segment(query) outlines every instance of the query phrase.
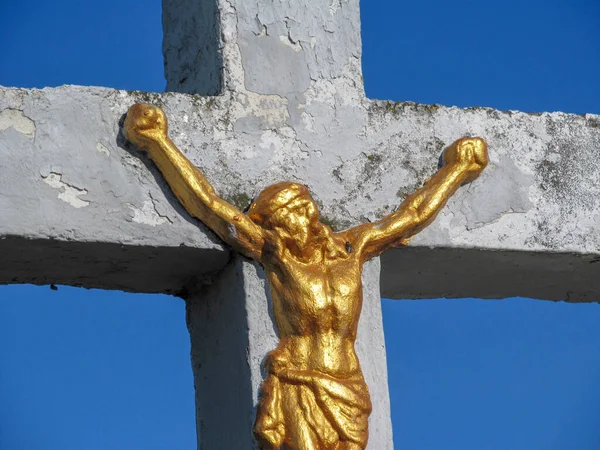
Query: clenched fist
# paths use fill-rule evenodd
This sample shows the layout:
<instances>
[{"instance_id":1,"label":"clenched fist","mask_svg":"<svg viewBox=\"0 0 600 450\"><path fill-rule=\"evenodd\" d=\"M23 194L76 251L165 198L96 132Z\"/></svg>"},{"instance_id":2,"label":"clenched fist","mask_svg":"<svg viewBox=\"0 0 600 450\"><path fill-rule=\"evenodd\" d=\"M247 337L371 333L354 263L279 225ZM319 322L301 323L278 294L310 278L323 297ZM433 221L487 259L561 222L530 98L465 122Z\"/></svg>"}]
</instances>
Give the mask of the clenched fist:
<instances>
[{"instance_id":1,"label":"clenched fist","mask_svg":"<svg viewBox=\"0 0 600 450\"><path fill-rule=\"evenodd\" d=\"M485 140L481 138L476 137L474 138L463 138L458 140L445 150L443 156L444 165L449 164L455 164L460 166L467 174L467 178L464 182L470 182L477 178L483 170L488 165L488 157L487 144Z\"/></svg>"},{"instance_id":2,"label":"clenched fist","mask_svg":"<svg viewBox=\"0 0 600 450\"><path fill-rule=\"evenodd\" d=\"M151 142L155 142L167 138L168 125L166 116L162 110L158 107L146 104L135 104L128 109L124 125L124 130L126 138L141 149L146 149Z\"/></svg>"}]
</instances>

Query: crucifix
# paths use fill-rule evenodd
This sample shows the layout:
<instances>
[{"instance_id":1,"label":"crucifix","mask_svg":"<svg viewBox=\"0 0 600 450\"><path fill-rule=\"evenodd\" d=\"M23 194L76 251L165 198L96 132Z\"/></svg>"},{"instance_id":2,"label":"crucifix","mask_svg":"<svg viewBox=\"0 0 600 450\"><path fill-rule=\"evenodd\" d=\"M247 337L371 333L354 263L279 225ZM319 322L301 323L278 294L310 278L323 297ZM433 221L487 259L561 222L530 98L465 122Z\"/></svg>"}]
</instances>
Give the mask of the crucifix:
<instances>
[{"instance_id":1,"label":"crucifix","mask_svg":"<svg viewBox=\"0 0 600 450\"><path fill-rule=\"evenodd\" d=\"M459 191L432 225L414 238L409 246L392 250L366 264L363 273L363 309L357 332L357 352L371 396L369 449L392 449L384 342L379 303L381 295L391 298L465 297L502 298L517 295L552 300L597 301L598 283L598 174L596 153L600 140L599 117L556 114L540 115L365 100L360 69L360 31L358 1L295 3L164 0L163 5L165 69L169 93L157 94L84 87L67 87L40 90L0 88L0 205L4 216L0 222L0 283L56 283L130 291L171 293L186 299L196 393L199 449L250 448L265 355L278 345L263 269L229 252L215 236L183 210L151 162L143 158L121 137L119 121L132 103L150 103L161 107L171 119L171 137L192 163L202 169L221 196L243 210L264 187L284 179L309 185L324 220L337 231L382 219L437 170L436 158L459 136L484 136L490 147L490 165L477 182Z\"/></svg>"},{"instance_id":2,"label":"crucifix","mask_svg":"<svg viewBox=\"0 0 600 450\"><path fill-rule=\"evenodd\" d=\"M148 151L178 199L191 215L199 219L234 249L261 264L268 280L279 341L277 348L266 356L267 377L263 384L253 433L263 450L277 450L283 447L290 450L365 450L368 440L368 418L372 408L369 394L355 350L356 335L362 304L361 274L365 262L396 246L406 245L409 239L430 224L458 187L475 179L488 164L487 145L481 138L462 138L444 151L442 168L427 181L423 187L408 196L396 211L377 222L362 224L337 234L319 220L318 208L305 185L283 182L266 187L251 204L247 215L220 197L202 173L185 157L168 136L168 119L159 107L136 103L127 112L124 129L126 137L140 148Z\"/></svg>"}]
</instances>

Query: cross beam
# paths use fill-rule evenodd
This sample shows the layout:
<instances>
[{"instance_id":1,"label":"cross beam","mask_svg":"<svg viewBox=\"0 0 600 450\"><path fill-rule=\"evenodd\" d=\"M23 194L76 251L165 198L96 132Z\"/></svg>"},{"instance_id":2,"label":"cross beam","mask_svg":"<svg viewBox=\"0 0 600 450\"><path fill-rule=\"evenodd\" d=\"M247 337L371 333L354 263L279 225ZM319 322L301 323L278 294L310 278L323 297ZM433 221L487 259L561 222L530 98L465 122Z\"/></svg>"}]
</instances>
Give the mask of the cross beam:
<instances>
[{"instance_id":1,"label":"cross beam","mask_svg":"<svg viewBox=\"0 0 600 450\"><path fill-rule=\"evenodd\" d=\"M600 140L600 117L494 111L486 108L467 109L365 100L360 71L360 38L358 0L313 1L309 6L298 2L257 0L163 1L165 73L171 93L157 94L72 86L40 90L0 88L0 236L0 283L57 283L140 292L166 292L186 297L196 392L199 448L252 449L251 429L263 357L277 344L262 268L231 255L213 235L183 211L152 164L124 141L119 130L125 110L136 101L160 105L171 119L171 138L201 168L222 196L243 209L262 188L281 179L306 183L321 204L323 220L339 229L386 215L433 172L442 149L459 137L478 134L489 142L491 163L477 183L458 192L435 222L406 248L391 251L381 259L381 294L391 298L455 297L472 296L495 298L517 295L553 300L598 301L600 187L595 183L600 171L595 152ZM371 262L363 272L365 300L356 347L373 397L369 449L392 449L384 342L381 320L378 260Z\"/></svg>"},{"instance_id":2,"label":"cross beam","mask_svg":"<svg viewBox=\"0 0 600 450\"><path fill-rule=\"evenodd\" d=\"M244 208L263 187L281 180L305 181L321 203L323 218L338 230L389 213L411 191L435 171L440 151L458 136L481 135L488 139L492 164L475 184L458 192L433 225L416 237L409 247L390 251L382 258L382 295L392 298L462 297L501 298L512 296L574 301L598 301L600 189L600 166L595 154L600 142L600 117L557 113L531 114L365 100L342 95L335 81L328 81L329 97L322 90L305 93L306 101L299 107L283 97L234 92L211 98L172 93L153 94L84 87L66 87L38 90L0 88L1 211L0 232L0 283L58 283L135 292L183 293L223 269L231 256L218 239L184 212L150 162L122 141L118 124L130 104L144 100L161 105L170 117L173 141L203 170L225 198Z\"/></svg>"}]
</instances>

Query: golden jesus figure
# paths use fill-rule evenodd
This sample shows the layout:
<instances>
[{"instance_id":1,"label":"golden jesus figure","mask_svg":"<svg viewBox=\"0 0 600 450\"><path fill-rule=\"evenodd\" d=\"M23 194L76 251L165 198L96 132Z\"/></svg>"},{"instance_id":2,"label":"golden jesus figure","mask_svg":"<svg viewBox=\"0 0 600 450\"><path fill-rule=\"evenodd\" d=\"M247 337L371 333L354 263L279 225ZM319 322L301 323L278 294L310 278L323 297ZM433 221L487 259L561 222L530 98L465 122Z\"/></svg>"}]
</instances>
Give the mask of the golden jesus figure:
<instances>
[{"instance_id":1,"label":"golden jesus figure","mask_svg":"<svg viewBox=\"0 0 600 450\"><path fill-rule=\"evenodd\" d=\"M365 450L368 439L368 418L371 411L370 397L354 347L362 304L361 266L368 260L395 246L406 245L408 239L430 224L458 187L477 178L488 162L486 142L480 138L463 138L451 145L443 154L443 166L418 190L407 197L395 212L374 223L363 224L342 232L336 232L320 221L317 205L305 185L283 182L267 187L252 203L247 215L218 196L203 174L178 149L168 137L166 116L160 108L137 103L128 110L124 128L126 137L139 148L146 150L164 176L176 196L190 214L200 220L237 251L263 264L272 294L274 314L279 336L279 345L265 357L267 376L263 383L253 433L264 450Z\"/></svg>"}]
</instances>

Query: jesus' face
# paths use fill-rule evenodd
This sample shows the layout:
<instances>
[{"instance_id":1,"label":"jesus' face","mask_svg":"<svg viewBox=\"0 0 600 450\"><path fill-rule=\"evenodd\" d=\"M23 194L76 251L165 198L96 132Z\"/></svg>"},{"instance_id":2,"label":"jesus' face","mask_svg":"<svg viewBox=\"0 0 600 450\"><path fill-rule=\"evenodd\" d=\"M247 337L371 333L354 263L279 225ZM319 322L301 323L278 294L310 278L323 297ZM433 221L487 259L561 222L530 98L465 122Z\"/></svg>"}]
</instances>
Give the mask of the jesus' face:
<instances>
[{"instance_id":1,"label":"jesus' face","mask_svg":"<svg viewBox=\"0 0 600 450\"><path fill-rule=\"evenodd\" d=\"M249 211L249 215L252 219L266 228L282 232L294 241L299 249L305 248L309 243L311 236L319 225L319 216L317 204L312 198L306 186L294 183L279 183L264 190L252 205Z\"/></svg>"}]
</instances>

